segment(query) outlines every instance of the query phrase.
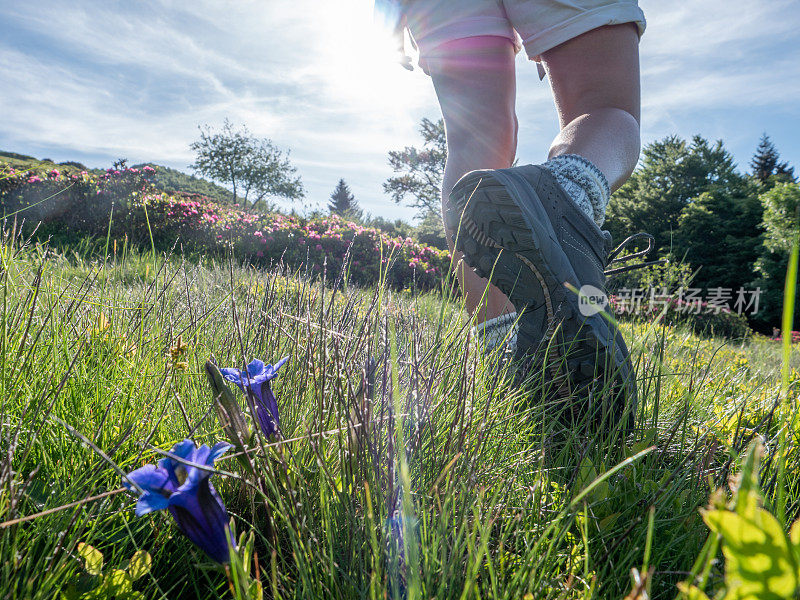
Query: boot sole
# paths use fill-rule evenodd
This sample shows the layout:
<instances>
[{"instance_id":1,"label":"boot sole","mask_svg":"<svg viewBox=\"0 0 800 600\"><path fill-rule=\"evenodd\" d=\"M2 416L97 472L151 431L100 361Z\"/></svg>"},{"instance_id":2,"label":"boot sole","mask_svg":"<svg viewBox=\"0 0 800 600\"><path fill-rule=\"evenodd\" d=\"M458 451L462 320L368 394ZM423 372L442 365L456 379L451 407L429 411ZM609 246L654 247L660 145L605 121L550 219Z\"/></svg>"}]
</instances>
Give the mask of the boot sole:
<instances>
[{"instance_id":1,"label":"boot sole","mask_svg":"<svg viewBox=\"0 0 800 600\"><path fill-rule=\"evenodd\" d=\"M563 251L539 197L531 184L511 170L486 170L470 172L459 180L450 195L450 209L446 215L449 227L458 232L455 245L478 275L489 280L509 297L520 315L517 342L517 357L525 361L544 362L553 379L565 383L556 387L559 397L579 395L592 401L597 383L611 382L615 405L635 407L636 387L634 373L624 341L615 326L600 314L585 316L580 312L578 295L563 284L581 288L569 259Z\"/></svg>"}]
</instances>

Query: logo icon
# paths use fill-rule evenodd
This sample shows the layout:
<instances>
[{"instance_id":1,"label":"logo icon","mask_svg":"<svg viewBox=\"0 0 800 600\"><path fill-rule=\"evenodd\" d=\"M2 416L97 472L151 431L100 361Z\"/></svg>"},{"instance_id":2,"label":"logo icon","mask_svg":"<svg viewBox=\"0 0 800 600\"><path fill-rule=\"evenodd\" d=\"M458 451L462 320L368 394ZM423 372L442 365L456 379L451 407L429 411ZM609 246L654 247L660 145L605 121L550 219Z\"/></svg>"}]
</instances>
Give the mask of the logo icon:
<instances>
[{"instance_id":1,"label":"logo icon","mask_svg":"<svg viewBox=\"0 0 800 600\"><path fill-rule=\"evenodd\" d=\"M608 306L609 300L605 293L600 289L594 286L586 284L579 289L579 310L581 314L588 317L601 312Z\"/></svg>"}]
</instances>

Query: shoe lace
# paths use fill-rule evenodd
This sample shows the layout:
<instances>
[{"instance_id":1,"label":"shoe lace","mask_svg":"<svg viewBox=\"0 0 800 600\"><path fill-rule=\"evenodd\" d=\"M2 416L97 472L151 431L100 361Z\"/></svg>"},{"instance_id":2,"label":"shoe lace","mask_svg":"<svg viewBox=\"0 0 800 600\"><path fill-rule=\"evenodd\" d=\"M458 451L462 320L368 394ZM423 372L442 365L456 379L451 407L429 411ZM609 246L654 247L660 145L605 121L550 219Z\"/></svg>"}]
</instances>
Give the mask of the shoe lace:
<instances>
[{"instance_id":1,"label":"shoe lace","mask_svg":"<svg viewBox=\"0 0 800 600\"><path fill-rule=\"evenodd\" d=\"M649 254L653 249L654 245L654 237L647 233L637 233L628 237L624 240L609 254L607 265L626 263L637 258L643 258ZM608 276L617 275L621 273L646 267L667 264L665 258L660 260L646 261L636 264L623 266L605 270L603 275ZM640 239L647 239L648 243L646 248L637 252L623 256L618 255L632 242Z\"/></svg>"}]
</instances>

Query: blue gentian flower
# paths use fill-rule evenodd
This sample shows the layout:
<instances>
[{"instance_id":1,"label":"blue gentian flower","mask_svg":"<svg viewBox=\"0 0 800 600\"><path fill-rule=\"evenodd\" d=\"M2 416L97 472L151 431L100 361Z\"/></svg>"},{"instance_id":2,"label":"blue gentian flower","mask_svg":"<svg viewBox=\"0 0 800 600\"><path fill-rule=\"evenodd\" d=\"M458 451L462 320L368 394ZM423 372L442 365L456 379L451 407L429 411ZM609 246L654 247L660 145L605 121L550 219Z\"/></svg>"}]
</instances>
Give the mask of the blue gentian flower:
<instances>
[{"instance_id":1,"label":"blue gentian flower","mask_svg":"<svg viewBox=\"0 0 800 600\"><path fill-rule=\"evenodd\" d=\"M128 480L123 484L130 489L135 489L130 480L143 490L137 502L135 512L138 517L154 511L168 509L182 532L211 558L219 563L229 563L229 545L235 549L235 543L229 528L229 516L219 495L209 480L211 472L182 462L171 457L165 457L158 462L158 466L146 465L128 474ZM210 448L204 444L198 448L192 440L186 439L172 447L171 454L187 462L213 467L215 461L232 447L229 443L219 442Z\"/></svg>"},{"instance_id":2,"label":"blue gentian flower","mask_svg":"<svg viewBox=\"0 0 800 600\"><path fill-rule=\"evenodd\" d=\"M280 422L277 401L271 389L270 381L276 377L280 368L290 357L286 356L274 365L266 364L262 361L257 359L248 364L246 370L241 371L234 368L222 368L221 372L224 378L234 383L247 395L249 389L252 393L255 403L255 413L262 432L267 438L279 432Z\"/></svg>"}]
</instances>

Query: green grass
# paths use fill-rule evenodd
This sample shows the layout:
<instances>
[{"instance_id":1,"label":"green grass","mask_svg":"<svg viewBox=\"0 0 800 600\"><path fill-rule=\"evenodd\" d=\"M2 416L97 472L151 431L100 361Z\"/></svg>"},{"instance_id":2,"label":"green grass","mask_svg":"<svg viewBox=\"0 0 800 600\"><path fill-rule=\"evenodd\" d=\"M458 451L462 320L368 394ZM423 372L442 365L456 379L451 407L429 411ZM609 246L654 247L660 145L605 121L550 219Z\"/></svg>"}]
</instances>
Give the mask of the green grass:
<instances>
[{"instance_id":1,"label":"green grass","mask_svg":"<svg viewBox=\"0 0 800 600\"><path fill-rule=\"evenodd\" d=\"M561 408L543 400L545 382L532 380L517 388L494 357L485 357L469 339L462 306L435 294L416 295L382 289L326 288L299 275L130 252L95 261L23 244L7 232L0 247L0 346L2 401L0 412L0 522L53 512L0 529L0 598L54 598L71 583L90 589L98 580L85 573L76 545L84 541L102 552L106 569L122 568L137 549L147 550L154 557L152 571L133 585L147 598L231 598L227 578L180 534L167 514L133 517L134 498L124 491L59 510L53 510L121 487L120 473L157 460L157 452L188 436L209 444L225 438L213 410L203 365L210 356L221 366L235 366L256 357L272 363L288 353L292 358L274 383L285 441L255 450L260 481L250 480L234 459L217 465L235 477L213 476L240 533L254 531L258 566L266 598L523 598L623 598L631 589L631 568L652 567L651 598L674 598L677 582L686 579L709 534L697 511L737 468L736 458L756 435L764 436L768 456L784 423L791 422L788 405L781 405L781 347L762 338L734 344L656 325L623 326L637 366L641 399L632 435L616 427L565 426ZM768 508L782 497L790 523L798 512L800 467L792 450L779 480L777 464L767 458L761 473ZM180 335L188 345L186 369L176 368L167 354ZM404 517L403 561L388 521L394 508ZM798 354L792 349L789 394L797 392ZM721 587L722 573L718 564L711 569L708 592Z\"/></svg>"}]
</instances>

